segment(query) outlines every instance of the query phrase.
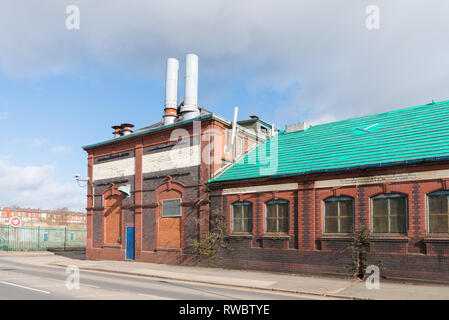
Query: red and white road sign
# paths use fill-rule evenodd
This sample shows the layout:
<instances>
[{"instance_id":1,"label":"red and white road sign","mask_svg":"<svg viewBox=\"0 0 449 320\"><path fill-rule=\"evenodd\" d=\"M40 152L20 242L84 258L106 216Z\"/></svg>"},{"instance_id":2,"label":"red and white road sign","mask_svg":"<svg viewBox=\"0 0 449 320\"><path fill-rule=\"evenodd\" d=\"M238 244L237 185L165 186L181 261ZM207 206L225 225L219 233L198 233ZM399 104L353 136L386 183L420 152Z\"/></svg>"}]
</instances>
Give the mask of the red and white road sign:
<instances>
[{"instance_id":1,"label":"red and white road sign","mask_svg":"<svg viewBox=\"0 0 449 320\"><path fill-rule=\"evenodd\" d=\"M10 225L14 227L20 227L22 223L21 218L19 217L11 217L10 220Z\"/></svg>"}]
</instances>

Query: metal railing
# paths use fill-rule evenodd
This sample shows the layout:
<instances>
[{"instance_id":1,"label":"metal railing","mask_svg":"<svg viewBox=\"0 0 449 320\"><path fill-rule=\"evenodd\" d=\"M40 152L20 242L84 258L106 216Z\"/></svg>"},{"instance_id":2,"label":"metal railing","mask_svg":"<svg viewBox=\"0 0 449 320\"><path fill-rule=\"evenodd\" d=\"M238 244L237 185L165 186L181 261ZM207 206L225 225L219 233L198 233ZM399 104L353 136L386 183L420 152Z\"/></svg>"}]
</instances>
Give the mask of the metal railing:
<instances>
[{"instance_id":1,"label":"metal railing","mask_svg":"<svg viewBox=\"0 0 449 320\"><path fill-rule=\"evenodd\" d=\"M55 249L63 250L82 249L86 247L86 229L57 228L47 227L14 227L7 225L0 225L0 250L18 251L25 250L33 251Z\"/></svg>"}]
</instances>

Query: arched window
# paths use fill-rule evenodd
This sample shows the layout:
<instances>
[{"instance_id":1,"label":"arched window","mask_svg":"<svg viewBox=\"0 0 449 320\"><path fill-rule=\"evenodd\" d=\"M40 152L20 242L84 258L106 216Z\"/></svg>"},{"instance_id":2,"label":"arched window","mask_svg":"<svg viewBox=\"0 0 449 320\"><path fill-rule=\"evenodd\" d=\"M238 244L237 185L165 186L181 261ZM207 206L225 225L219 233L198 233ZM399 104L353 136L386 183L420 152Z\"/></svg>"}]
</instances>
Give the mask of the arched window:
<instances>
[{"instance_id":1,"label":"arched window","mask_svg":"<svg viewBox=\"0 0 449 320\"><path fill-rule=\"evenodd\" d=\"M266 217L265 230L266 232L283 233L288 233L289 229L289 202L285 200L273 200L266 203Z\"/></svg>"},{"instance_id":2,"label":"arched window","mask_svg":"<svg viewBox=\"0 0 449 320\"><path fill-rule=\"evenodd\" d=\"M237 202L232 205L232 232L238 232L251 233L253 225L253 207L251 202L243 201L245 202Z\"/></svg>"},{"instance_id":3,"label":"arched window","mask_svg":"<svg viewBox=\"0 0 449 320\"><path fill-rule=\"evenodd\" d=\"M324 200L324 233L353 233L354 215L354 203L353 198L347 197L331 197Z\"/></svg>"},{"instance_id":4,"label":"arched window","mask_svg":"<svg viewBox=\"0 0 449 320\"><path fill-rule=\"evenodd\" d=\"M438 191L432 193L428 195L428 233L449 233L449 196L449 191Z\"/></svg>"},{"instance_id":5,"label":"arched window","mask_svg":"<svg viewBox=\"0 0 449 320\"><path fill-rule=\"evenodd\" d=\"M407 229L407 198L404 194L384 194L376 196L372 198L372 229L373 233L406 233Z\"/></svg>"}]
</instances>

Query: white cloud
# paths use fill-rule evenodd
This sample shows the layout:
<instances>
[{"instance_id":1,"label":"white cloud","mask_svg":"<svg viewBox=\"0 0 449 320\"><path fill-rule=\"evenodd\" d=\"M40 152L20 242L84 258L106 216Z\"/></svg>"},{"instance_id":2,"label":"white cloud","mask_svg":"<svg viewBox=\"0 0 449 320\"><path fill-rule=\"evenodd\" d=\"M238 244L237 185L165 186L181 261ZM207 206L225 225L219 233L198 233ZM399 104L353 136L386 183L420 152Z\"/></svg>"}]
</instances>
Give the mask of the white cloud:
<instances>
[{"instance_id":1,"label":"white cloud","mask_svg":"<svg viewBox=\"0 0 449 320\"><path fill-rule=\"evenodd\" d=\"M60 146L56 146L51 149L52 152L55 153L69 153L71 149L70 147L62 145L58 145Z\"/></svg>"},{"instance_id":2,"label":"white cloud","mask_svg":"<svg viewBox=\"0 0 449 320\"><path fill-rule=\"evenodd\" d=\"M85 195L86 189L81 188L74 182L69 184L59 183L55 181L54 172L54 168L48 165L42 166L26 166L22 167L13 165L4 160L0 160L0 188L2 191L0 194L0 203L5 206L12 205L18 205L24 207L42 208L49 209L65 207L78 210L85 207Z\"/></svg>"},{"instance_id":3,"label":"white cloud","mask_svg":"<svg viewBox=\"0 0 449 320\"><path fill-rule=\"evenodd\" d=\"M31 146L34 147L39 147L43 145L47 142L47 139L43 138L33 138L31 141Z\"/></svg>"},{"instance_id":4,"label":"white cloud","mask_svg":"<svg viewBox=\"0 0 449 320\"><path fill-rule=\"evenodd\" d=\"M227 74L226 83L252 90L272 90L281 94L295 84L300 84L287 102L300 119L305 113L309 119L321 118L325 113L338 119L388 110L402 106L415 105L449 98L446 84L449 79L449 44L446 40L449 29L446 16L449 6L449 2L442 0L430 0L425 2L397 1L376 1L380 8L380 31L367 30L365 26L366 8L372 1L340 1L326 0L308 1L286 0L279 2L268 0L202 0L183 2L171 0L164 1L78 0L69 1L53 0L4 0L0 6L0 69L13 76L30 77L66 73L75 73L86 68L87 61L132 72L142 72L151 77L162 77L165 57L174 56L182 58L185 53L194 52L200 55L200 79L214 79L219 74ZM72 31L65 28L65 9L68 4L79 5L81 22L80 30ZM285 114L280 121L292 121L289 114ZM270 109L272 101L268 101L263 109Z\"/></svg>"}]
</instances>

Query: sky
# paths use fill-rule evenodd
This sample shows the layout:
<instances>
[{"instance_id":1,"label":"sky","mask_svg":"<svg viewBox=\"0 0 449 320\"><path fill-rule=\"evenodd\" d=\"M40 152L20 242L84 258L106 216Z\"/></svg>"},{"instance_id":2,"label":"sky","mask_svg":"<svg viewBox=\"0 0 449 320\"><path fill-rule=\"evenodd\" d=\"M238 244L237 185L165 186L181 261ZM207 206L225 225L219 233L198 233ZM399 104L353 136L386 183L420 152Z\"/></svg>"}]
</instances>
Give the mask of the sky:
<instances>
[{"instance_id":1,"label":"sky","mask_svg":"<svg viewBox=\"0 0 449 320\"><path fill-rule=\"evenodd\" d=\"M239 120L255 114L280 128L289 123L307 121L316 124L429 103L433 99L437 101L449 100L449 25L446 18L449 11L449 2L442 0L415 1L405 0L372 1L356 0L321 0L307 1L244 0L156 1L126 0L2 0L0 4L0 123L2 131L0 162L0 206L15 205L36 208L65 208L83 210L86 206L86 189L78 186L74 179L74 174L87 175L87 155L81 146L112 138L111 125L127 122L143 127L162 120L164 98L165 62L170 56L180 60L180 81L178 98L182 101L185 54L192 53L199 55L199 105L231 120L234 105L239 105ZM70 4L79 7L79 29L67 28L66 21L70 14L65 11ZM366 7L375 5L378 9L379 29L369 29L366 24L372 14Z\"/></svg>"}]
</instances>

